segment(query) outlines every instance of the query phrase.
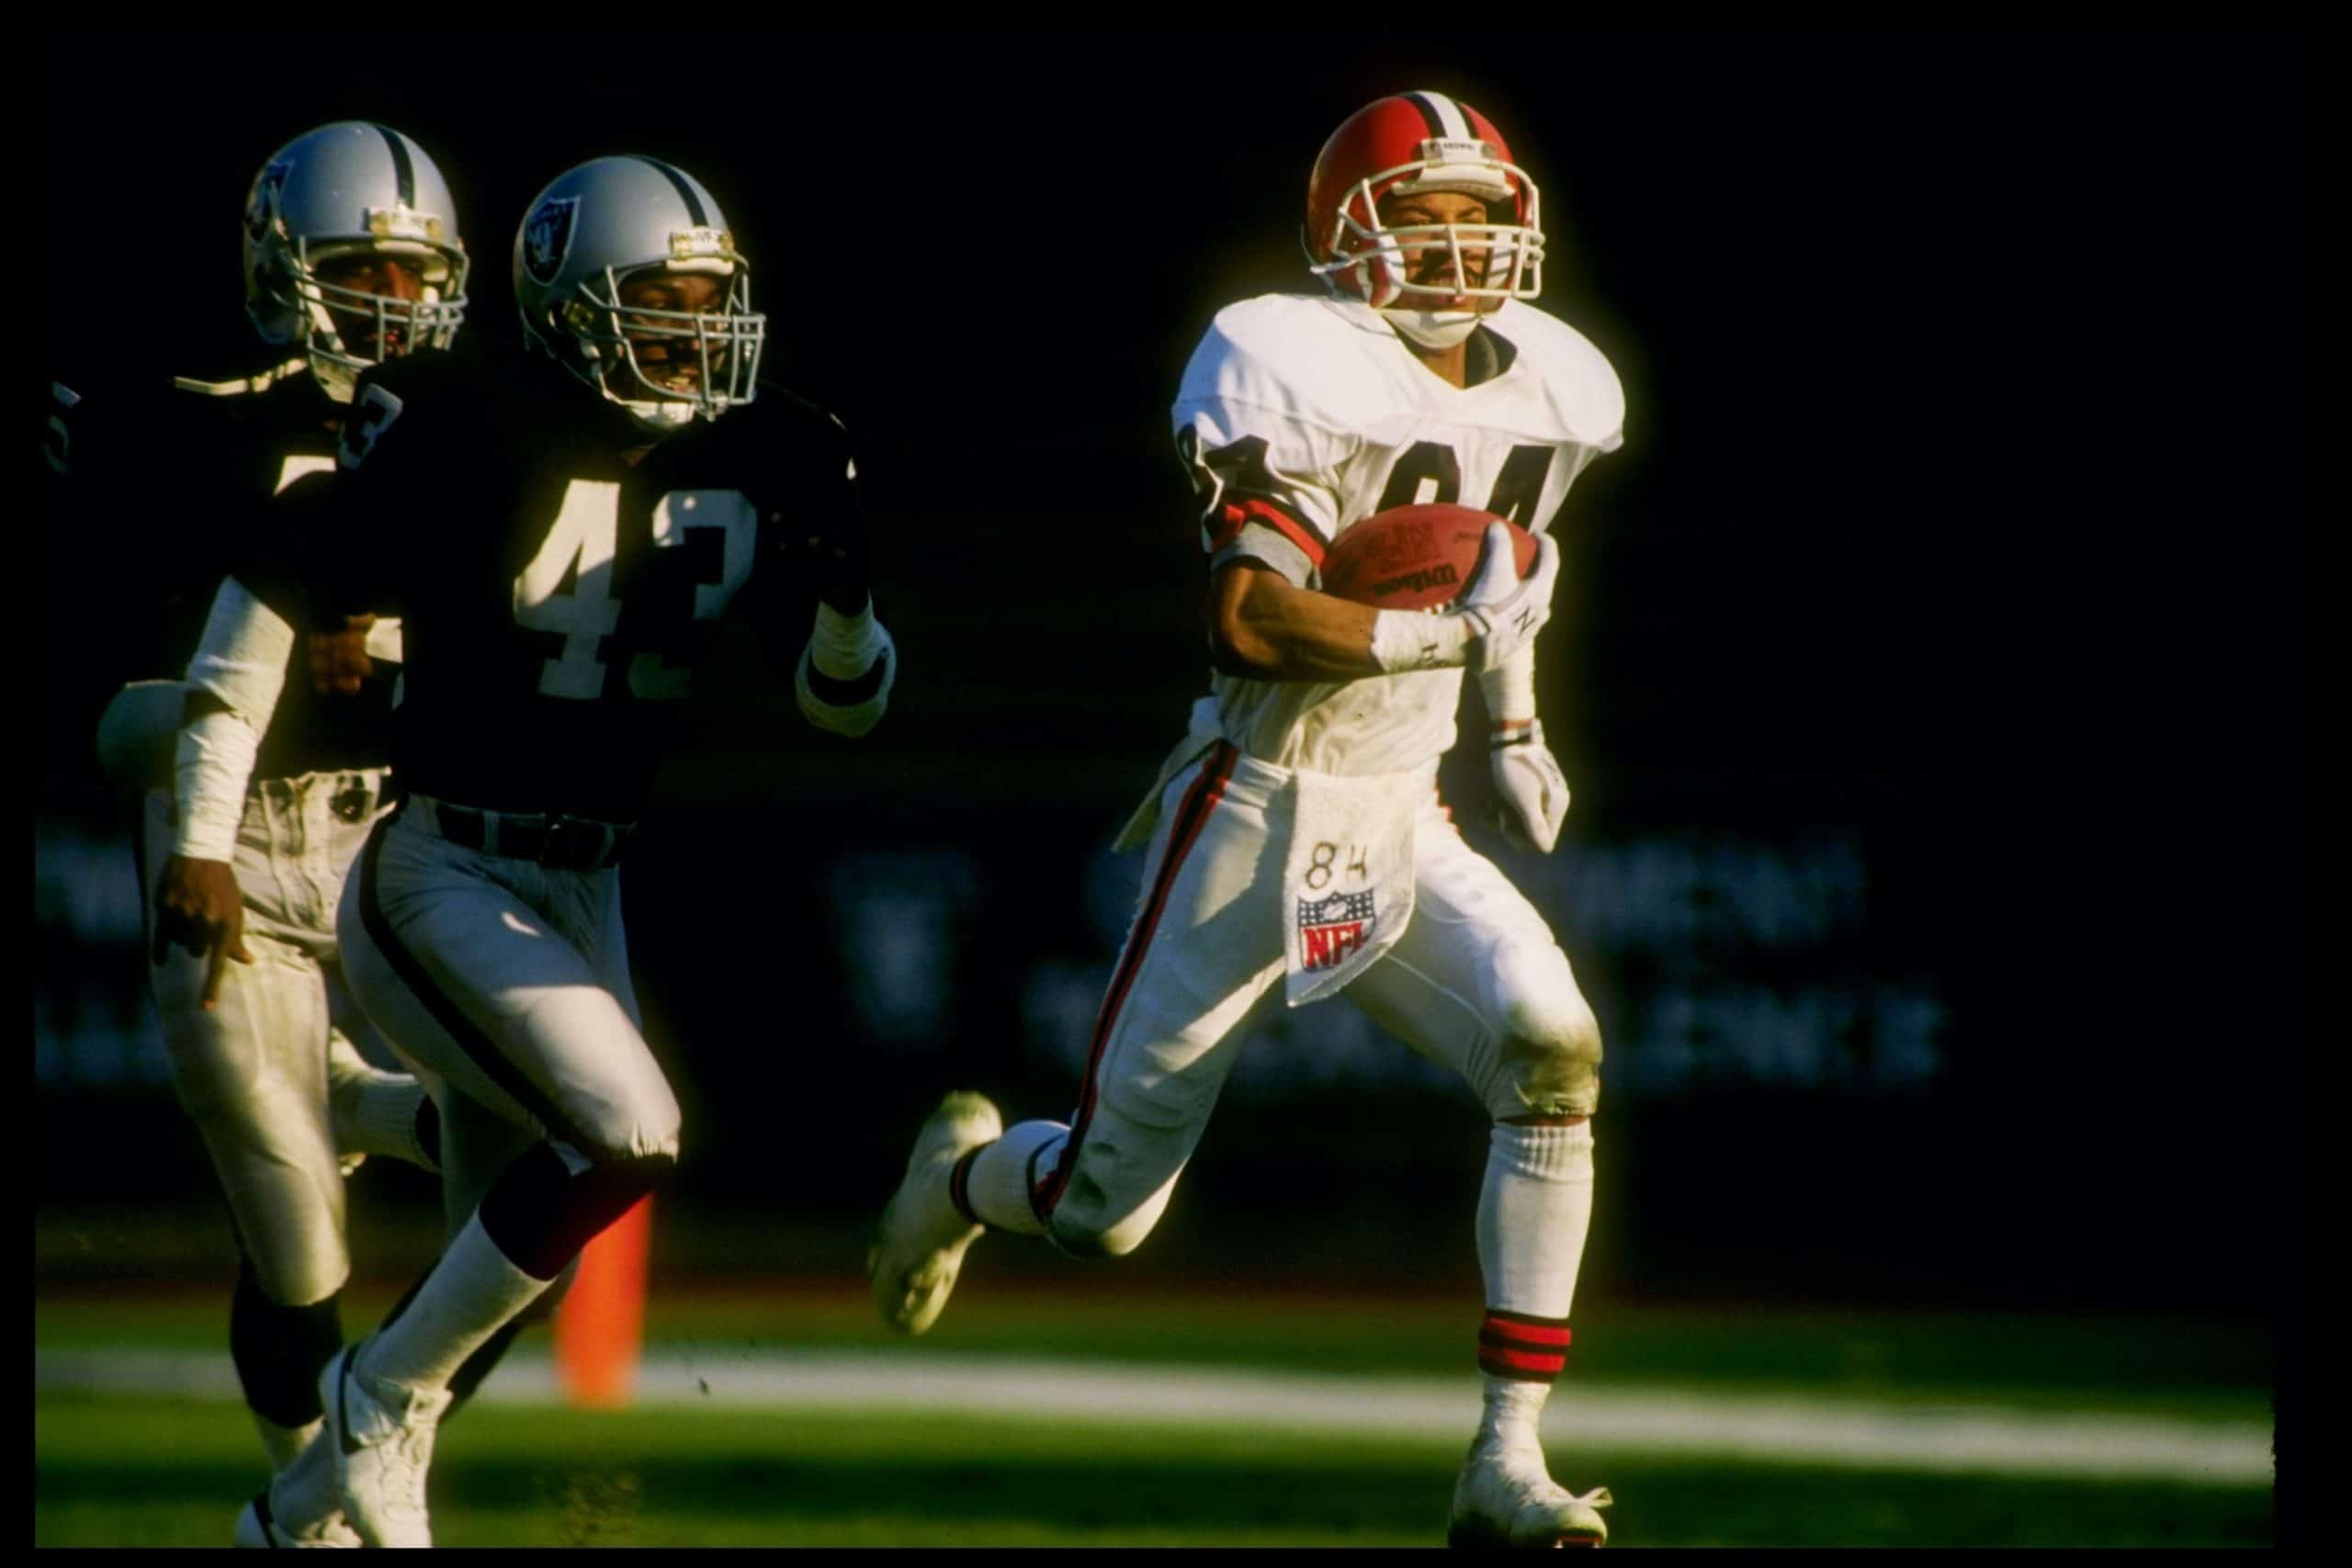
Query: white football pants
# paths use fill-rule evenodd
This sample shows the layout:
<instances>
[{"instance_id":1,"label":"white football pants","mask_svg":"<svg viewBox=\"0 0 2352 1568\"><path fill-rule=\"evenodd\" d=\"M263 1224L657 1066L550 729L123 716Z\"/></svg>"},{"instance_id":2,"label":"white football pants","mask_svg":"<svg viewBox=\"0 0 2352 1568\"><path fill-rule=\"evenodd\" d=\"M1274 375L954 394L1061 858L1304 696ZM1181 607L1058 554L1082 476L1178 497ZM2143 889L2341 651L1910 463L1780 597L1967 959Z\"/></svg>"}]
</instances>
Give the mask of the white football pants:
<instances>
[{"instance_id":1,"label":"white football pants","mask_svg":"<svg viewBox=\"0 0 2352 1568\"><path fill-rule=\"evenodd\" d=\"M225 962L217 1007L209 1012L199 1003L209 962L175 945L150 975L177 1098L200 1130L261 1290L280 1305L309 1305L335 1293L349 1275L345 1188L331 1117L327 1060L331 1031L349 1040L370 1040L371 1027L347 989L338 957L336 915L345 874L379 810L385 773L366 769L256 782L248 796L232 863L243 899L243 939L254 963ZM141 858L147 936L152 946L155 901L174 829L173 795L158 788L146 794Z\"/></svg>"},{"instance_id":2,"label":"white football pants","mask_svg":"<svg viewBox=\"0 0 2352 1568\"><path fill-rule=\"evenodd\" d=\"M1136 916L1098 1018L1069 1145L1035 1198L1056 1240L1075 1253L1127 1252L1163 1212L1250 1027L1283 1005L1283 785L1287 773L1220 744L1166 784ZM1495 1118L1592 1114L1599 1093L1600 1033L1568 964L1542 918L1491 863L1466 846L1433 793L1415 821L1415 912L1398 942L1342 993L1385 1029L1426 1056L1457 1070Z\"/></svg>"}]
</instances>

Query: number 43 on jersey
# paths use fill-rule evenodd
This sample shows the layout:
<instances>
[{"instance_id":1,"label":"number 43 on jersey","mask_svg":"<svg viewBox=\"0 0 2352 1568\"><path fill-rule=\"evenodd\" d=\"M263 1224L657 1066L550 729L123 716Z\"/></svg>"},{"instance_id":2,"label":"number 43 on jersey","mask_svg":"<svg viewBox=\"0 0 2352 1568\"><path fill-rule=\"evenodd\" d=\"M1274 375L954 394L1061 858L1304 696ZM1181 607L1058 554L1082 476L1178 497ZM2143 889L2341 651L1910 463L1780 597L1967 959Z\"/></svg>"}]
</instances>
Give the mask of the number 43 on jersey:
<instances>
[{"instance_id":1,"label":"number 43 on jersey","mask_svg":"<svg viewBox=\"0 0 2352 1568\"><path fill-rule=\"evenodd\" d=\"M543 661L537 690L545 696L575 700L597 700L606 691L608 643L619 629L625 601L615 592L614 574L621 487L617 481L571 479L545 543L513 584L513 611L518 626L563 637L560 653ZM737 491L673 491L661 497L651 512L652 545L675 549L696 529L719 530L722 541L719 581L694 583L691 620L716 620L751 571L757 536L757 514L750 501ZM630 695L641 700L677 699L689 694L691 669L669 666L656 650L634 650L626 673Z\"/></svg>"}]
</instances>

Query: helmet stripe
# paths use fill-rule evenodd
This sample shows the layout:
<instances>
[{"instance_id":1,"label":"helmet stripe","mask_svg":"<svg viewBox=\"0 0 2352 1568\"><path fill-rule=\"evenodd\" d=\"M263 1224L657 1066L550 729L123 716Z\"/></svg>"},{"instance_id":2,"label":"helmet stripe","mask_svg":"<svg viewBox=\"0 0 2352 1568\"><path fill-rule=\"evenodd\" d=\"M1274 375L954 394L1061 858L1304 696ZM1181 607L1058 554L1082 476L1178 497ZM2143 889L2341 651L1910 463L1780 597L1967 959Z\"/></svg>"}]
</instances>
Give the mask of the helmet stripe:
<instances>
[{"instance_id":1,"label":"helmet stripe","mask_svg":"<svg viewBox=\"0 0 2352 1568\"><path fill-rule=\"evenodd\" d=\"M662 173L670 181L684 203L692 224L698 228L708 226L709 220L691 182L680 171L662 161L646 155L635 154L638 159Z\"/></svg>"},{"instance_id":2,"label":"helmet stripe","mask_svg":"<svg viewBox=\"0 0 2352 1568\"><path fill-rule=\"evenodd\" d=\"M1477 140L1476 134L1457 104L1446 95L1426 92L1414 92L1407 95L1419 109L1433 137L1458 140Z\"/></svg>"},{"instance_id":3,"label":"helmet stripe","mask_svg":"<svg viewBox=\"0 0 2352 1568\"><path fill-rule=\"evenodd\" d=\"M373 127L385 140L393 161L399 205L405 208L413 206L415 196L413 166L405 140L400 133L379 123Z\"/></svg>"}]
</instances>

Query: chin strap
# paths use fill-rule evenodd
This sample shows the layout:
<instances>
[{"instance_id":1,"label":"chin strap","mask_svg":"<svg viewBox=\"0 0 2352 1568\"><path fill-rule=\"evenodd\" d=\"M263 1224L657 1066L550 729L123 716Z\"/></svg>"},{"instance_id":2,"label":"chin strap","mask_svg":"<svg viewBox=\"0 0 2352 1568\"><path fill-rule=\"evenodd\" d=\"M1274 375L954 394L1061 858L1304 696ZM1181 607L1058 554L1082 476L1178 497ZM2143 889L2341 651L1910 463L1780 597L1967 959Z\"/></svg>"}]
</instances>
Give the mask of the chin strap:
<instances>
[{"instance_id":1,"label":"chin strap","mask_svg":"<svg viewBox=\"0 0 2352 1568\"><path fill-rule=\"evenodd\" d=\"M1399 333L1429 349L1448 349L1466 340L1476 329L1482 318L1478 311L1442 311L1381 307L1379 313Z\"/></svg>"}]
</instances>

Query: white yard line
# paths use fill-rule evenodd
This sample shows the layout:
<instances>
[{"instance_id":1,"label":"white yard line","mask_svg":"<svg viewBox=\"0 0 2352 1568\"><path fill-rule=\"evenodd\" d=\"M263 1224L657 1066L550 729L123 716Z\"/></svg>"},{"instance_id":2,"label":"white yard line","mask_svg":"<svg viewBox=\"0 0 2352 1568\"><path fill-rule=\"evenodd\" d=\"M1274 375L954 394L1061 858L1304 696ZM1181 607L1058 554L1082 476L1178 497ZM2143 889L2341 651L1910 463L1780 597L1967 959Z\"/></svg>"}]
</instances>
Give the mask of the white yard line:
<instances>
[{"instance_id":1,"label":"white yard line","mask_svg":"<svg viewBox=\"0 0 2352 1568\"><path fill-rule=\"evenodd\" d=\"M1134 1425L1237 1427L1345 1436L1467 1439L1477 1412L1476 1378L1288 1373L1241 1368L1174 1367L864 1351L760 1351L666 1345L649 1354L637 1382L637 1402L649 1406L985 1416ZM2268 1427L2239 1421L1783 1396L1752 1396L1613 1386L1562 1388L1544 1413L1544 1434L1554 1444L1592 1454L1699 1455L1882 1471L2165 1480L2223 1486L2268 1485L2274 1475ZM226 1355L128 1350L36 1352L36 1388L234 1399L238 1389ZM517 1352L482 1393L490 1404L542 1407L560 1402L551 1364L544 1353Z\"/></svg>"}]
</instances>

